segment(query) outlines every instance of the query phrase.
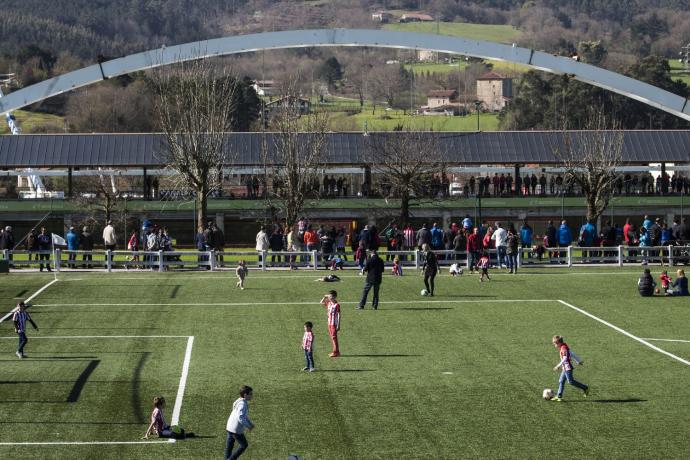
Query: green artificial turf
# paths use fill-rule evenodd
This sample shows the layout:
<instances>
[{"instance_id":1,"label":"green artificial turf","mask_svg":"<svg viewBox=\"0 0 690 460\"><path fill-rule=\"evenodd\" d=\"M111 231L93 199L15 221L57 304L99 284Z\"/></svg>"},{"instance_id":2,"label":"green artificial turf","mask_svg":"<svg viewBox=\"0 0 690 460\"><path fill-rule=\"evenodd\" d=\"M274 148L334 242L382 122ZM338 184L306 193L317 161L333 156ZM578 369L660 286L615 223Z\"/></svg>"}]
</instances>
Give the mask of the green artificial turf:
<instances>
[{"instance_id":1,"label":"green artificial turf","mask_svg":"<svg viewBox=\"0 0 690 460\"><path fill-rule=\"evenodd\" d=\"M314 283L325 271L250 272L244 292L236 289L230 273L60 273L59 280L35 298L30 311L41 331L28 330L27 360L14 357L16 338L8 321L0 324L2 372L0 380L0 458L220 458L224 448L226 420L241 383L256 389L249 410L257 429L248 434L247 459L285 459L291 452L303 459L381 459L556 458L566 452L576 458L686 458L690 443L685 431L690 419L690 390L686 387L688 366L556 301L561 299L639 337L690 340L687 298L639 298L635 287L639 268L526 269L516 276L492 270L492 282L480 283L475 275L452 278L444 272L437 278L436 297L421 297L422 278L410 268L401 279L384 274L380 310L354 311L364 280L353 271L342 272L342 283ZM194 339L180 422L200 437L175 443L120 445L2 445L17 442L138 441L146 429L152 396L162 394L167 398L166 417L171 420L189 335ZM593 386L590 399L568 386L562 403L541 400L543 388L556 388L558 375L551 370L559 358L549 339L561 333L586 365L576 368L575 377ZM53 279L48 274L0 274L0 299L8 312L17 298L25 298ZM330 359L325 312L317 302L328 289L337 289L342 303L341 358ZM302 324L314 321L316 373L303 373ZM684 359L690 359L690 342L649 342ZM88 338L83 336L178 336L182 337Z\"/></svg>"}]
</instances>

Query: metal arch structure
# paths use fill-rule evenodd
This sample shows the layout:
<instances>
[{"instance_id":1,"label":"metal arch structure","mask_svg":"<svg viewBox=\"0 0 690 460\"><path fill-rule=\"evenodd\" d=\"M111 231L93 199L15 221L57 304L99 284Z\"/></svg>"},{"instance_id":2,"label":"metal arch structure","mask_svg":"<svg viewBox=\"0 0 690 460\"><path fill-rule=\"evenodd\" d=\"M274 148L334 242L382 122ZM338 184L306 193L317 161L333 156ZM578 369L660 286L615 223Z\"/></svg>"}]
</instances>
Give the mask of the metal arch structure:
<instances>
[{"instance_id":1,"label":"metal arch structure","mask_svg":"<svg viewBox=\"0 0 690 460\"><path fill-rule=\"evenodd\" d=\"M567 58L525 48L491 42L439 35L364 29L315 29L272 32L226 37L194 42L151 50L93 65L24 88L0 99L0 113L6 113L59 94L107 79L134 72L190 60L266 50L305 47L377 47L434 51L517 63L551 73L572 75L577 80L621 94L690 121L690 104L688 99L626 76Z\"/></svg>"}]
</instances>

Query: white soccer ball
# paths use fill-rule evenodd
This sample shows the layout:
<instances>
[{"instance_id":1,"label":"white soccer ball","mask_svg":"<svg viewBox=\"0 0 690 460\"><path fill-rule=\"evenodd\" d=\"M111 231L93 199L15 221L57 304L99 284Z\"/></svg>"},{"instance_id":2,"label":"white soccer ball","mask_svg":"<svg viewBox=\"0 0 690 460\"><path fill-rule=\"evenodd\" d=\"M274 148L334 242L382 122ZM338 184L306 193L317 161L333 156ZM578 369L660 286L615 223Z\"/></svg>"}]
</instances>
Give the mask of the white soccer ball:
<instances>
[{"instance_id":1,"label":"white soccer ball","mask_svg":"<svg viewBox=\"0 0 690 460\"><path fill-rule=\"evenodd\" d=\"M554 393L552 389L547 388L543 390L543 398L546 400L550 400L554 397Z\"/></svg>"},{"instance_id":2,"label":"white soccer ball","mask_svg":"<svg viewBox=\"0 0 690 460\"><path fill-rule=\"evenodd\" d=\"M463 275L463 268L459 268L458 273L459 275Z\"/></svg>"},{"instance_id":3,"label":"white soccer ball","mask_svg":"<svg viewBox=\"0 0 690 460\"><path fill-rule=\"evenodd\" d=\"M422 297L423 296L428 296L429 292L426 289L422 289L420 293Z\"/></svg>"}]
</instances>

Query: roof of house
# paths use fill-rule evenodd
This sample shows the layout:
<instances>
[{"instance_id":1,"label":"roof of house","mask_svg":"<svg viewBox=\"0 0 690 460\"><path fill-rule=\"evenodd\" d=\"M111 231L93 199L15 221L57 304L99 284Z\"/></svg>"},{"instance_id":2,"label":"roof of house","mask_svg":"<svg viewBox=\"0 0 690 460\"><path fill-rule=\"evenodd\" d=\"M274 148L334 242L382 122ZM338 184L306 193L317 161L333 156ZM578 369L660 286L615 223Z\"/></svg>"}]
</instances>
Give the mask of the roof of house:
<instances>
[{"instance_id":1,"label":"roof of house","mask_svg":"<svg viewBox=\"0 0 690 460\"><path fill-rule=\"evenodd\" d=\"M498 73L491 71L482 75L477 79L480 80L502 80L508 78Z\"/></svg>"},{"instance_id":2,"label":"roof of house","mask_svg":"<svg viewBox=\"0 0 690 460\"><path fill-rule=\"evenodd\" d=\"M166 141L162 134L148 133L144 134L86 134L6 135L0 136L0 164L4 168L51 167L59 168L76 167L88 168L103 167L159 167L165 164ZM556 164L560 163L553 153L554 146L563 145L563 133L544 131L505 132L431 132L426 135L435 137L449 164L502 164L529 163ZM690 130L643 130L637 131L624 131L623 162L630 164L662 162L690 163ZM372 161L368 146L372 136L407 136L404 132L369 133L367 137L359 133L328 133L324 157L325 165L361 165ZM237 166L250 166L263 165L262 145L274 150L277 133L230 133L226 135L225 148L235 158L233 164ZM571 132L575 139L585 134L581 132ZM270 150L267 158L276 158ZM301 133L305 137L313 134Z\"/></svg>"},{"instance_id":3,"label":"roof of house","mask_svg":"<svg viewBox=\"0 0 690 460\"><path fill-rule=\"evenodd\" d=\"M427 95L427 97L442 98L458 96L458 92L455 90L431 90Z\"/></svg>"}]
</instances>

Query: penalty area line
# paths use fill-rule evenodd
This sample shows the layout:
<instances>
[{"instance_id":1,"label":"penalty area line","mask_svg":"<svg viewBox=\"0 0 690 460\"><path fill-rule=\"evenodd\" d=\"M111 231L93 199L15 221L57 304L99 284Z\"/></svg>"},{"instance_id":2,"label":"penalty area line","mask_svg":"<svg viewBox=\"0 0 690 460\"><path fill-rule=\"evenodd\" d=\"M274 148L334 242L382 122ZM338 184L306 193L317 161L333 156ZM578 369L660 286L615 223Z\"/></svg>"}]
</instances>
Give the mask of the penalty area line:
<instances>
[{"instance_id":1,"label":"penalty area line","mask_svg":"<svg viewBox=\"0 0 690 460\"><path fill-rule=\"evenodd\" d=\"M50 286L58 281L58 279L57 278L52 280L42 287L37 291L29 297L25 299L25 302L29 302L36 297L46 289ZM4 322L4 321L14 314L15 309L12 309L12 310L1 318L0 319L0 323Z\"/></svg>"},{"instance_id":2,"label":"penalty area line","mask_svg":"<svg viewBox=\"0 0 690 460\"><path fill-rule=\"evenodd\" d=\"M651 341L673 342L686 343L690 343L690 340L676 339L671 339L651 338L643 338L644 340Z\"/></svg>"},{"instance_id":3,"label":"penalty area line","mask_svg":"<svg viewBox=\"0 0 690 460\"><path fill-rule=\"evenodd\" d=\"M593 319L642 344L660 353L672 358L677 361L689 366L690 366L690 362L658 347L650 343L644 339L636 336L615 325L604 320L584 310L562 300L558 300L558 302L580 313Z\"/></svg>"},{"instance_id":4,"label":"penalty area line","mask_svg":"<svg viewBox=\"0 0 690 460\"><path fill-rule=\"evenodd\" d=\"M129 306L133 307L144 306L175 307L205 306L212 307L237 306L251 306L294 305L303 305L318 304L318 302L313 300L308 301L290 302L237 302L215 303L109 303L82 303L60 304L36 304L35 307L61 307L66 306L79 307L92 306L96 307L103 306ZM420 301L426 304L463 303L511 303L554 302L554 299L467 299L445 300L425 300L411 299L413 300L395 301L381 301L380 305L389 304L407 304ZM339 304L358 304L358 301L344 301Z\"/></svg>"},{"instance_id":5,"label":"penalty area line","mask_svg":"<svg viewBox=\"0 0 690 460\"><path fill-rule=\"evenodd\" d=\"M178 425L181 411L182 405L189 369L191 359L192 349L194 341L194 336L189 336L188 338L187 345L183 362L182 371L179 383L178 390L172 414L171 425Z\"/></svg>"},{"instance_id":6,"label":"penalty area line","mask_svg":"<svg viewBox=\"0 0 690 460\"><path fill-rule=\"evenodd\" d=\"M157 445L174 443L175 439L168 439L164 440L153 440L149 441L145 440L137 441L57 441L35 442L0 442L0 446L29 446L33 445L40 446L67 445Z\"/></svg>"}]
</instances>

